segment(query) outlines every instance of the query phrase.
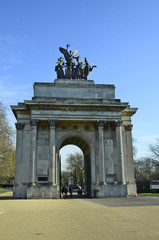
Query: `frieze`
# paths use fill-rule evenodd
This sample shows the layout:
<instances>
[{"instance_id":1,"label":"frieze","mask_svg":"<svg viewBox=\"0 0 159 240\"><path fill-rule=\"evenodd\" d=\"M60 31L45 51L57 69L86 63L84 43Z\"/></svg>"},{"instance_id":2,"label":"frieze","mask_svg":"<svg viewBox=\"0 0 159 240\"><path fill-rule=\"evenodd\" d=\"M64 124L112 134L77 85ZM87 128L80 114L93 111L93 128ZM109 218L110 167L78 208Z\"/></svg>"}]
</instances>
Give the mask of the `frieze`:
<instances>
[{"instance_id":1,"label":"frieze","mask_svg":"<svg viewBox=\"0 0 159 240\"><path fill-rule=\"evenodd\" d=\"M45 130L44 131L48 129L48 126L46 125L42 125L40 126L41 130Z\"/></svg>"},{"instance_id":2,"label":"frieze","mask_svg":"<svg viewBox=\"0 0 159 240\"><path fill-rule=\"evenodd\" d=\"M78 126L77 125L73 125L73 130L78 130Z\"/></svg>"},{"instance_id":3,"label":"frieze","mask_svg":"<svg viewBox=\"0 0 159 240\"><path fill-rule=\"evenodd\" d=\"M111 123L107 123L105 126L105 130L107 131L110 130L111 125L109 124Z\"/></svg>"},{"instance_id":4,"label":"frieze","mask_svg":"<svg viewBox=\"0 0 159 240\"><path fill-rule=\"evenodd\" d=\"M66 130L67 129L66 125L62 125L61 128L61 130Z\"/></svg>"},{"instance_id":5,"label":"frieze","mask_svg":"<svg viewBox=\"0 0 159 240\"><path fill-rule=\"evenodd\" d=\"M132 124L128 124L130 125L125 125L125 130L127 131L131 131L133 126Z\"/></svg>"},{"instance_id":6,"label":"frieze","mask_svg":"<svg viewBox=\"0 0 159 240\"><path fill-rule=\"evenodd\" d=\"M97 131L98 131L98 126L97 122L94 122L94 130Z\"/></svg>"},{"instance_id":7,"label":"frieze","mask_svg":"<svg viewBox=\"0 0 159 240\"><path fill-rule=\"evenodd\" d=\"M90 128L89 125L85 125L84 128L87 132Z\"/></svg>"},{"instance_id":8,"label":"frieze","mask_svg":"<svg viewBox=\"0 0 159 240\"><path fill-rule=\"evenodd\" d=\"M64 106L62 105L61 107L61 103L62 102L56 103L60 105L46 105L48 104L41 106L41 110L47 110L45 109L50 110L48 109L60 111L64 111L68 112L67 111L71 112L76 111L105 111L103 112L108 111L118 111L118 108L115 106L109 106L104 104L102 105L95 105L92 103L86 103L86 105L84 101L82 101L77 102L77 105L73 105L68 107L69 106ZM39 105L34 105L34 109L39 110ZM67 104L72 104L72 101L71 103L67 102L69 103ZM89 104L91 105L88 105Z\"/></svg>"},{"instance_id":9,"label":"frieze","mask_svg":"<svg viewBox=\"0 0 159 240\"><path fill-rule=\"evenodd\" d=\"M19 130L23 130L25 125L25 123L15 123L16 129Z\"/></svg>"},{"instance_id":10,"label":"frieze","mask_svg":"<svg viewBox=\"0 0 159 240\"><path fill-rule=\"evenodd\" d=\"M115 131L116 129L116 122L114 121L112 122L110 122L110 130Z\"/></svg>"}]
</instances>

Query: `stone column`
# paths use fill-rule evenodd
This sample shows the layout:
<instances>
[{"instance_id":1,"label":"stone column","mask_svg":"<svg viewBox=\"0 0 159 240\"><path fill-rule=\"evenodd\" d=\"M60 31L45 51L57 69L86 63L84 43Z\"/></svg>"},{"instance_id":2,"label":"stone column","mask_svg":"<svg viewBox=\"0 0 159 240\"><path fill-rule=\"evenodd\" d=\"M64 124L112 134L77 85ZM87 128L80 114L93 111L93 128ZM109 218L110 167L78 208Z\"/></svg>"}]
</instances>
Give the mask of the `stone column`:
<instances>
[{"instance_id":1,"label":"stone column","mask_svg":"<svg viewBox=\"0 0 159 240\"><path fill-rule=\"evenodd\" d=\"M23 123L17 123L15 124L16 126L17 131L16 138L16 153L15 170L15 185L21 185L21 181L22 181L21 177L22 171L22 158L23 146L22 142L23 144L23 131L25 124Z\"/></svg>"},{"instance_id":2,"label":"stone column","mask_svg":"<svg viewBox=\"0 0 159 240\"><path fill-rule=\"evenodd\" d=\"M61 184L59 183L60 177L60 169L59 156L60 155L56 154L56 183L57 185Z\"/></svg>"},{"instance_id":3,"label":"stone column","mask_svg":"<svg viewBox=\"0 0 159 240\"><path fill-rule=\"evenodd\" d=\"M98 123L98 133L99 149L99 184L104 185L102 184L106 184L105 179L105 159L104 144L104 121L101 121L101 119Z\"/></svg>"},{"instance_id":4,"label":"stone column","mask_svg":"<svg viewBox=\"0 0 159 240\"><path fill-rule=\"evenodd\" d=\"M134 184L134 168L133 157L132 142L132 133L131 133L133 125L131 124L127 125L125 125L126 135L126 141L127 157L127 163L128 167L127 165L128 177L128 181L129 183L133 182Z\"/></svg>"},{"instance_id":5,"label":"stone column","mask_svg":"<svg viewBox=\"0 0 159 240\"><path fill-rule=\"evenodd\" d=\"M57 121L52 119L53 120L49 120L50 132L50 144L49 159L50 163L49 161L49 184L52 185L56 185L56 127Z\"/></svg>"},{"instance_id":6,"label":"stone column","mask_svg":"<svg viewBox=\"0 0 159 240\"><path fill-rule=\"evenodd\" d=\"M118 183L126 184L125 183L125 179L124 162L123 146L122 131L122 121L118 120L120 121L116 121L116 145L117 149L116 153L117 157L117 169Z\"/></svg>"},{"instance_id":7,"label":"stone column","mask_svg":"<svg viewBox=\"0 0 159 240\"><path fill-rule=\"evenodd\" d=\"M37 181L37 132L38 120L34 119L33 118L30 122L31 128L31 157L30 174L30 184L34 186L36 185Z\"/></svg>"}]
</instances>

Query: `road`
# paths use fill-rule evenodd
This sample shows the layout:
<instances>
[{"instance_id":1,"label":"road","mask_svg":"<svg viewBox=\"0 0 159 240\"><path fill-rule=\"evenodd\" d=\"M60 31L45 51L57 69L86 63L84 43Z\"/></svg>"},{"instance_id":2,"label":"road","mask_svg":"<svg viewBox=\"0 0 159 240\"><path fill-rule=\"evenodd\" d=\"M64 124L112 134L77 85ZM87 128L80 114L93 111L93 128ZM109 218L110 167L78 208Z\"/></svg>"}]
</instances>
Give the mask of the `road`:
<instances>
[{"instance_id":1,"label":"road","mask_svg":"<svg viewBox=\"0 0 159 240\"><path fill-rule=\"evenodd\" d=\"M0 230L1 228L0 236L0 240L69 240L79 240L92 240L96 239L101 240L155 240L159 239L159 229L158 225L159 219L159 197L152 197L122 198L87 199L81 199L35 200L16 200L4 198L4 195L0 197Z\"/></svg>"}]
</instances>

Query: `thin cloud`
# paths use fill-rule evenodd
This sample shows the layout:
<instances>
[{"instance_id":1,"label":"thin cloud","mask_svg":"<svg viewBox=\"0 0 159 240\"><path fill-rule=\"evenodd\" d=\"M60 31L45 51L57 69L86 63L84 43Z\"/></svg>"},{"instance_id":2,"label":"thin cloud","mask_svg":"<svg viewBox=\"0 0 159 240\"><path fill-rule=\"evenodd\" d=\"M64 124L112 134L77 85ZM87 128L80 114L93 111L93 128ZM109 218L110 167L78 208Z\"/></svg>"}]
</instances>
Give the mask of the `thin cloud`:
<instances>
[{"instance_id":1,"label":"thin cloud","mask_svg":"<svg viewBox=\"0 0 159 240\"><path fill-rule=\"evenodd\" d=\"M11 69L13 67L10 65L6 65L4 66L0 66L0 70L3 71L7 71Z\"/></svg>"},{"instance_id":2,"label":"thin cloud","mask_svg":"<svg viewBox=\"0 0 159 240\"><path fill-rule=\"evenodd\" d=\"M0 63L3 69L7 68L8 66L12 67L12 65L19 64L23 62L24 55L25 50L31 47L33 47L25 36L13 36L9 35L7 36L0 37Z\"/></svg>"},{"instance_id":3,"label":"thin cloud","mask_svg":"<svg viewBox=\"0 0 159 240\"><path fill-rule=\"evenodd\" d=\"M1 101L5 102L8 106L11 105L17 104L18 102L23 101L26 99L31 99L32 86L28 84L19 85L14 83L12 86L11 81L7 81L8 79L6 75L6 81L0 81L0 93L1 91L0 97L0 101Z\"/></svg>"},{"instance_id":4,"label":"thin cloud","mask_svg":"<svg viewBox=\"0 0 159 240\"><path fill-rule=\"evenodd\" d=\"M135 135L135 140L134 145L136 148L137 152L136 157L137 159L141 157L145 157L149 155L150 154L149 151L148 146L149 148L149 144L151 144L155 143L156 139L159 138L159 134L154 133L152 134L153 133L148 134L148 130L147 132L144 128L144 130L139 130L134 132L133 135L134 137Z\"/></svg>"},{"instance_id":5,"label":"thin cloud","mask_svg":"<svg viewBox=\"0 0 159 240\"><path fill-rule=\"evenodd\" d=\"M149 142L149 143L156 140L158 137L159 139L159 134L154 134L152 135L148 135L140 137L140 141L142 141Z\"/></svg>"}]
</instances>

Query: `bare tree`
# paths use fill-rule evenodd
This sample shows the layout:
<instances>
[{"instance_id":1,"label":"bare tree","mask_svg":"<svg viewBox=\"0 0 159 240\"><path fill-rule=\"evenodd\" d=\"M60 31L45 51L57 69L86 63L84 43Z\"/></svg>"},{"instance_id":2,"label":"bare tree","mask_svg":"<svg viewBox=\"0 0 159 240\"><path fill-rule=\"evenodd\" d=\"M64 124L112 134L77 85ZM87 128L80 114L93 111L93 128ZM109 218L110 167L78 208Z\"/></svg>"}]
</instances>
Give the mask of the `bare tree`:
<instances>
[{"instance_id":1,"label":"bare tree","mask_svg":"<svg viewBox=\"0 0 159 240\"><path fill-rule=\"evenodd\" d=\"M145 157L141 158L137 161L135 161L135 177L138 182L151 181L151 180L156 178L157 177L158 169L158 161L152 159L148 157Z\"/></svg>"},{"instance_id":2,"label":"bare tree","mask_svg":"<svg viewBox=\"0 0 159 240\"><path fill-rule=\"evenodd\" d=\"M13 183L14 173L15 152L15 150L13 144L13 131L9 124L9 123L7 119L6 109L2 102L0 102L0 182L9 184Z\"/></svg>"},{"instance_id":3,"label":"bare tree","mask_svg":"<svg viewBox=\"0 0 159 240\"><path fill-rule=\"evenodd\" d=\"M72 176L73 178L73 180L75 184L78 184L83 187L84 185L84 163L83 154L75 152L77 153L73 154L68 154L66 161L67 167L66 167L69 172L71 178Z\"/></svg>"},{"instance_id":4,"label":"bare tree","mask_svg":"<svg viewBox=\"0 0 159 240\"><path fill-rule=\"evenodd\" d=\"M154 159L159 161L159 139L156 139L156 143L154 144L150 144L149 146L149 150L152 157Z\"/></svg>"}]
</instances>

